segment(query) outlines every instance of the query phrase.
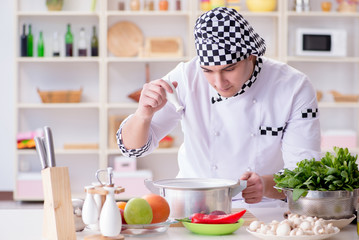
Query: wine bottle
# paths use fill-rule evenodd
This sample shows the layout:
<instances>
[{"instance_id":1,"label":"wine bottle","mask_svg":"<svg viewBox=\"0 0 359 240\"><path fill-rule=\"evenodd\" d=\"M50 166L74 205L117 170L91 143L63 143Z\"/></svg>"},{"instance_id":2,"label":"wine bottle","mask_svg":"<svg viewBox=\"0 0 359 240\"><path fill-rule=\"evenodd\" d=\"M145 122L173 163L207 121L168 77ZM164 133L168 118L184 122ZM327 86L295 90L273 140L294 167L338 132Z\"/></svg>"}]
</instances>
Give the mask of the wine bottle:
<instances>
[{"instance_id":1,"label":"wine bottle","mask_svg":"<svg viewBox=\"0 0 359 240\"><path fill-rule=\"evenodd\" d=\"M27 42L27 56L32 57L33 55L33 37L31 23L28 27L29 31L28 29Z\"/></svg>"},{"instance_id":2,"label":"wine bottle","mask_svg":"<svg viewBox=\"0 0 359 240\"><path fill-rule=\"evenodd\" d=\"M40 32L38 42L37 49L38 57L44 57L44 45L43 34L41 30Z\"/></svg>"},{"instance_id":3,"label":"wine bottle","mask_svg":"<svg viewBox=\"0 0 359 240\"><path fill-rule=\"evenodd\" d=\"M80 31L80 33L78 45L78 56L87 56L87 50L86 45L85 32L84 28L81 28Z\"/></svg>"},{"instance_id":4,"label":"wine bottle","mask_svg":"<svg viewBox=\"0 0 359 240\"><path fill-rule=\"evenodd\" d=\"M66 57L73 56L73 36L71 32L71 26L69 23L67 26L67 31L65 37L65 47L66 51L65 49L66 54L64 55L68 56Z\"/></svg>"},{"instance_id":5,"label":"wine bottle","mask_svg":"<svg viewBox=\"0 0 359 240\"><path fill-rule=\"evenodd\" d=\"M93 26L93 34L91 40L91 56L98 56L98 39L96 33L96 26Z\"/></svg>"},{"instance_id":6,"label":"wine bottle","mask_svg":"<svg viewBox=\"0 0 359 240\"><path fill-rule=\"evenodd\" d=\"M59 43L58 34L57 32L54 32L53 37L53 56L55 57L60 56L60 47Z\"/></svg>"},{"instance_id":7,"label":"wine bottle","mask_svg":"<svg viewBox=\"0 0 359 240\"><path fill-rule=\"evenodd\" d=\"M21 46L20 47L20 51L21 57L23 57L27 56L27 41L26 30L26 26L27 25L23 24L23 30L20 41Z\"/></svg>"}]
</instances>

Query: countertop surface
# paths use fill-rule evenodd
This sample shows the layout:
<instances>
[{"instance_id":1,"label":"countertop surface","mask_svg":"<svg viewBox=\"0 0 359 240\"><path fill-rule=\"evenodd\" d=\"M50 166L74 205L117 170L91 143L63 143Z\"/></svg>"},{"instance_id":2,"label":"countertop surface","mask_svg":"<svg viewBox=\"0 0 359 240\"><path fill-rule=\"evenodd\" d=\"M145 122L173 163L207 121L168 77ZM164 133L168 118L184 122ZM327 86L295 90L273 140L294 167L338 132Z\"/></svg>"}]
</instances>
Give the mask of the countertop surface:
<instances>
[{"instance_id":1,"label":"countertop surface","mask_svg":"<svg viewBox=\"0 0 359 240\"><path fill-rule=\"evenodd\" d=\"M42 239L43 213L43 209L0 209L0 224L1 228L0 235L0 239L19 240L17 239L36 240ZM175 239L208 239L209 236L203 236L191 233L186 228L180 227L170 227L166 233L149 237L124 237L127 239L137 240L150 239L162 240ZM260 220L268 223L274 220L280 221L284 219L282 214L288 209L284 208L251 208L248 210ZM328 239L333 240L346 240L359 239L356 230L356 225L351 224L342 229L340 233ZM242 227L231 235L219 236L210 236L211 240L222 239L244 239L249 240L257 238L246 232L246 226ZM85 230L77 233L77 239L81 240L86 236L96 234L96 233L89 230Z\"/></svg>"}]
</instances>

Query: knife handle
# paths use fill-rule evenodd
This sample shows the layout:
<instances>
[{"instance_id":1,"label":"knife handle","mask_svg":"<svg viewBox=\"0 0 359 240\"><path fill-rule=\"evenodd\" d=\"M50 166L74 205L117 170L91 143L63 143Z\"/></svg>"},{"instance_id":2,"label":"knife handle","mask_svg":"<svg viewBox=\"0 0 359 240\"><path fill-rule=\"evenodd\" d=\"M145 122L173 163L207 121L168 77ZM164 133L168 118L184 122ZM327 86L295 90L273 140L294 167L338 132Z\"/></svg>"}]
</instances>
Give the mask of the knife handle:
<instances>
[{"instance_id":1,"label":"knife handle","mask_svg":"<svg viewBox=\"0 0 359 240\"><path fill-rule=\"evenodd\" d=\"M41 163L42 169L44 169L48 167L47 162L47 158L45 150L44 145L40 137L36 136L35 135L34 139L36 146L36 150L37 152Z\"/></svg>"},{"instance_id":2,"label":"knife handle","mask_svg":"<svg viewBox=\"0 0 359 240\"><path fill-rule=\"evenodd\" d=\"M50 127L46 126L44 127L45 141L45 142L47 157L49 167L55 167L56 165L54 149L52 133Z\"/></svg>"}]
</instances>

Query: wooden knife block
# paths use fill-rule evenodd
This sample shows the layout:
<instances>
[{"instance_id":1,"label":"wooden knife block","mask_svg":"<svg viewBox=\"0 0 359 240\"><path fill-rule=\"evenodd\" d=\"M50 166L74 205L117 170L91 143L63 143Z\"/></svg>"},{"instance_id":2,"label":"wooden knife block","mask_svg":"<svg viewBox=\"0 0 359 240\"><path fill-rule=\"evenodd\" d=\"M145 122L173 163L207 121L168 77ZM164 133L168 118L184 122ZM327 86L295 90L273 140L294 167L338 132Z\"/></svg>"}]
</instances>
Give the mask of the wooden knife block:
<instances>
[{"instance_id":1,"label":"wooden knife block","mask_svg":"<svg viewBox=\"0 0 359 240\"><path fill-rule=\"evenodd\" d=\"M73 211L71 195L68 167L52 167L50 168L46 168L41 171L44 196L44 211L43 234L43 239L50 240L76 240L76 234Z\"/></svg>"}]
</instances>

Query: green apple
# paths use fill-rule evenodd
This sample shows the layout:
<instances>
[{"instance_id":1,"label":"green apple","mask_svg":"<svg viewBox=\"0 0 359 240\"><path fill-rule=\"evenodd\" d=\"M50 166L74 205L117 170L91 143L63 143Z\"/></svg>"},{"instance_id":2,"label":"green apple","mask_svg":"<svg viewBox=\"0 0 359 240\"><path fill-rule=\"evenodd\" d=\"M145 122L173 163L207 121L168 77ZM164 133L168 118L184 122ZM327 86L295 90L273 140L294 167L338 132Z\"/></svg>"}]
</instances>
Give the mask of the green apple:
<instances>
[{"instance_id":1,"label":"green apple","mask_svg":"<svg viewBox=\"0 0 359 240\"><path fill-rule=\"evenodd\" d=\"M135 198L130 199L127 203L124 210L124 217L128 225L129 224L150 224L152 220L153 216L152 209L148 202L144 199L135 197Z\"/></svg>"}]
</instances>

